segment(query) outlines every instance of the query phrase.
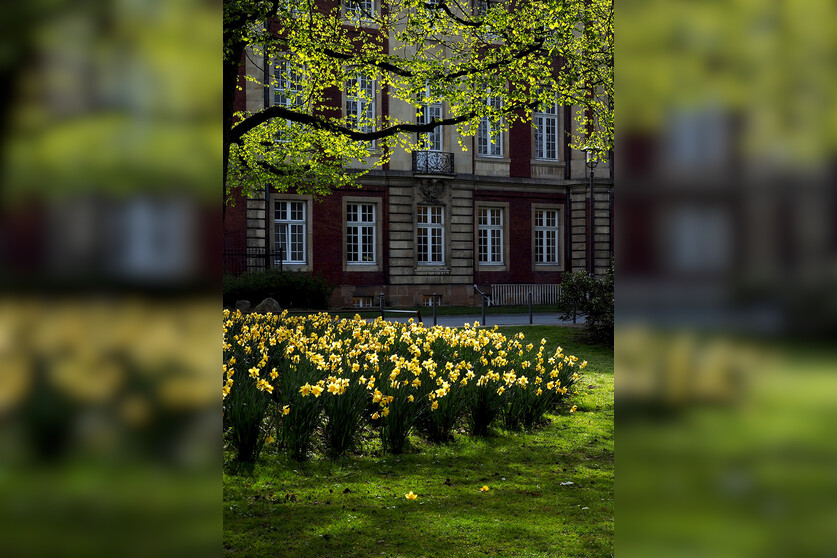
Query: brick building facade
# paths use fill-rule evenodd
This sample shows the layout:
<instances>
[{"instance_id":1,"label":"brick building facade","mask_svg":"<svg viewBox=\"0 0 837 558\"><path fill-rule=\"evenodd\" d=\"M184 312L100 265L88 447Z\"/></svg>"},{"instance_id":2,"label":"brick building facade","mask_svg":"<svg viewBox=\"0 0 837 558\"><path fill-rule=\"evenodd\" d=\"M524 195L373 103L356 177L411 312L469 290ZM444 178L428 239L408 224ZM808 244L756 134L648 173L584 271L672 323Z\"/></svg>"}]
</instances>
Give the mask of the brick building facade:
<instances>
[{"instance_id":1,"label":"brick building facade","mask_svg":"<svg viewBox=\"0 0 837 558\"><path fill-rule=\"evenodd\" d=\"M568 108L555 105L533 115L532 123L516 123L505 133L483 130L460 147L455 128L440 128L427 137L427 151L395 153L384 167L363 176L360 189L339 189L320 199L269 189L256 198L240 199L227 209L225 221L225 271L234 273L267 267L322 273L336 288L331 300L332 307L377 305L382 292L388 306L425 305L434 294L442 305L480 304L474 285L489 293L504 285L558 285L564 272L592 269L602 274L612 258L612 171L607 163L596 167L592 209L589 200L590 181L584 153L570 149L566 143L573 126ZM259 84L243 80L236 108L256 112L271 102L272 96ZM374 105L380 117L415 118L413 107L389 98L379 90ZM256 57L247 57L245 72L262 80L265 68ZM448 117L447 106L436 105L432 116ZM346 107L345 93L335 93L335 105ZM534 302L553 302L548 295ZM495 293L495 303L504 303Z\"/></svg>"}]
</instances>

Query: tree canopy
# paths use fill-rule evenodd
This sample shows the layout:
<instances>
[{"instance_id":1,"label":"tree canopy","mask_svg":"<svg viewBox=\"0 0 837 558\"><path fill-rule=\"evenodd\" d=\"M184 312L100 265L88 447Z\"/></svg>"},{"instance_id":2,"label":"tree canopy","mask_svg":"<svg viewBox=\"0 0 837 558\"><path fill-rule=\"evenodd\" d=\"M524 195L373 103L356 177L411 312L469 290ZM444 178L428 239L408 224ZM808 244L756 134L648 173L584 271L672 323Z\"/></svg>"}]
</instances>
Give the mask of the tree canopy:
<instances>
[{"instance_id":1,"label":"tree canopy","mask_svg":"<svg viewBox=\"0 0 837 558\"><path fill-rule=\"evenodd\" d=\"M555 103L573 107L576 126L572 147L591 144L605 151L613 145L613 0L342 0L224 0L224 162L225 194L238 187L246 194L263 189L266 184L319 194L353 183L359 175L386 162L395 149L421 150L420 134L441 126L456 126L460 139L475 135L480 119L489 118L494 126L505 130L515 122L529 120L533 109ZM264 75L247 75L246 79L264 86L272 94L266 107L254 112L234 112L234 97L239 84L239 69L249 59L254 67L267 69ZM400 102L416 108L416 118L398 118L392 110L388 116L367 109L381 92L388 96L390 105ZM421 119L423 105L446 103L447 116ZM344 115L343 90L356 104Z\"/></svg>"}]
</instances>

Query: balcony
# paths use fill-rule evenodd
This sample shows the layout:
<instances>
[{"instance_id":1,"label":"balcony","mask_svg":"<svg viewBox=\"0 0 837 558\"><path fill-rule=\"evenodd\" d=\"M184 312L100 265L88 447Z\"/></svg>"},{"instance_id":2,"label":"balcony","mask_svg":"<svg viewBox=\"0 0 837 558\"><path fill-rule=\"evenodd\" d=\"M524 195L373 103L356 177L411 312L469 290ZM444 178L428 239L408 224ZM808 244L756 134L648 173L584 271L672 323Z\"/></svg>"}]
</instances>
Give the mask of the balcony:
<instances>
[{"instance_id":1,"label":"balcony","mask_svg":"<svg viewBox=\"0 0 837 558\"><path fill-rule=\"evenodd\" d=\"M419 175L454 175L454 153L431 151L414 151L412 154L412 165L413 173Z\"/></svg>"}]
</instances>

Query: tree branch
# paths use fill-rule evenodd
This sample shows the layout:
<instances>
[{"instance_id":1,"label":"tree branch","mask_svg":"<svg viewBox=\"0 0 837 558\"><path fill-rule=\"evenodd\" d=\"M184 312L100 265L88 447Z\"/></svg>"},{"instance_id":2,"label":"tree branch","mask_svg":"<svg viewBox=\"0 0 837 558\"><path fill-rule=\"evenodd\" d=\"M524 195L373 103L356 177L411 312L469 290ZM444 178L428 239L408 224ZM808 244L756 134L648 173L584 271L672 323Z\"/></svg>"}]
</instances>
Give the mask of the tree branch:
<instances>
[{"instance_id":1,"label":"tree branch","mask_svg":"<svg viewBox=\"0 0 837 558\"><path fill-rule=\"evenodd\" d=\"M311 126L316 129L341 134L355 141L370 141L392 136L402 132L409 133L420 133L429 132L440 126L447 126L459 124L471 120L477 116L476 112L472 111L456 117L441 119L434 119L424 124L401 123L370 132L362 132L321 117L295 111L282 106L272 106L255 113L239 122L232 128L230 139L231 143L240 145L244 136L252 130L274 118L280 118ZM501 112L506 115L519 110L537 106L538 102L532 102L509 106Z\"/></svg>"}]
</instances>

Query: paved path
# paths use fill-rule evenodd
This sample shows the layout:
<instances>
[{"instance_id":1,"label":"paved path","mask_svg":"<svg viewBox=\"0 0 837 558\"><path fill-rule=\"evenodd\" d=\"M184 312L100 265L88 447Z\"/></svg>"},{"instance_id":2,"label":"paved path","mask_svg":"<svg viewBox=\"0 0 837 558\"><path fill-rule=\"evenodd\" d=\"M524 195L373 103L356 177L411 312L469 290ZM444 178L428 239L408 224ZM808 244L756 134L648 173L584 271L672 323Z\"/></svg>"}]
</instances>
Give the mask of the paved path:
<instances>
[{"instance_id":1,"label":"paved path","mask_svg":"<svg viewBox=\"0 0 837 558\"><path fill-rule=\"evenodd\" d=\"M493 326L498 325L529 325L529 316L527 312L522 314L486 314L486 324L481 323L481 315L441 315L437 317L437 325L451 327L461 327L466 323L472 324L479 321L481 325ZM557 313L534 313L533 318L533 325L572 325L572 321L559 321ZM394 317L386 316L387 321L406 322L410 317ZM433 326L433 316L422 317L424 325L428 327ZM578 324L584 324L584 319L579 317Z\"/></svg>"}]
</instances>

